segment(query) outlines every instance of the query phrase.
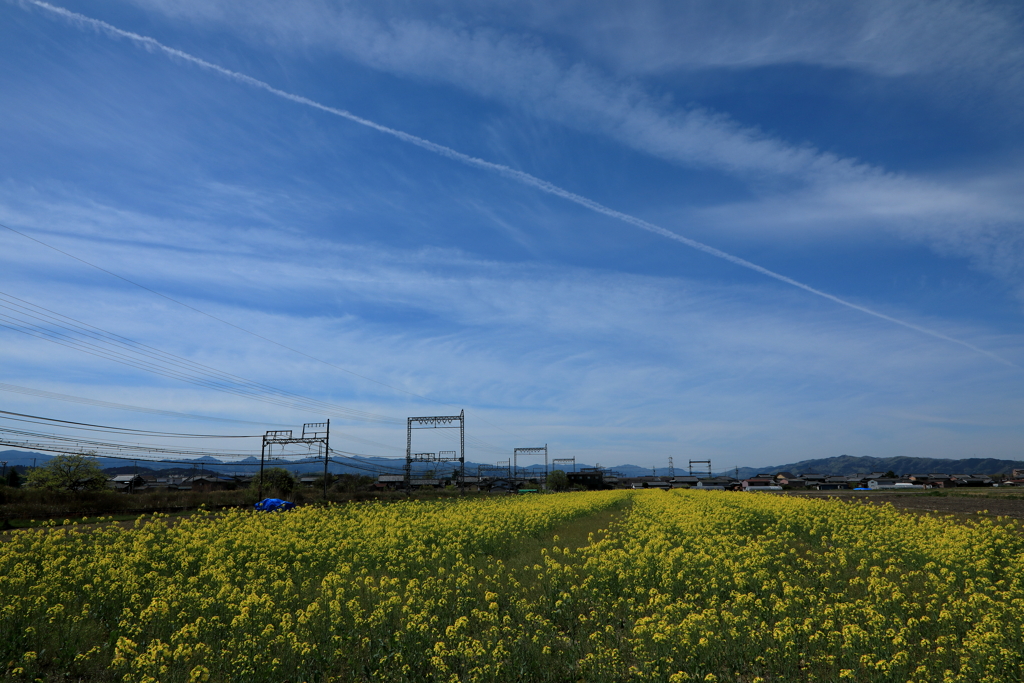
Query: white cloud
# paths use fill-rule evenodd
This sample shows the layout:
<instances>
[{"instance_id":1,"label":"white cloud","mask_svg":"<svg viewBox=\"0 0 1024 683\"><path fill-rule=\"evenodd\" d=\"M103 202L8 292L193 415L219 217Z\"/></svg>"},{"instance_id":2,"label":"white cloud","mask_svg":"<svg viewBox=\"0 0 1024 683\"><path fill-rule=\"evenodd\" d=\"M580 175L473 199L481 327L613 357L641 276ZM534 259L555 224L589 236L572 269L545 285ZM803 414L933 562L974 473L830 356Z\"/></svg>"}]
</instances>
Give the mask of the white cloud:
<instances>
[{"instance_id":1,"label":"white cloud","mask_svg":"<svg viewBox=\"0 0 1024 683\"><path fill-rule=\"evenodd\" d=\"M941 254L969 258L975 265L1018 285L1019 279L1008 264L1020 254L1017 236L1024 219L1017 169L995 174L983 189L978 179L912 177L773 137L701 107L677 108L656 97L638 78L652 71L710 65L739 67L796 62L865 69L889 76L913 73L967 73L976 85L985 78L1012 90L1024 71L1021 22L1005 7L956 2L922 3L917 1L832 4L798 2L768 5L750 2L628 5L578 3L528 4L511 11L503 5L432 4L426 9L397 4L300 2L288 5L220 1L135 0L138 4L180 18L224 26L252 37L259 44L332 50L377 69L419 79L449 83L548 120L609 137L641 152L685 166L714 169L745 179L755 193L756 200L711 208L702 214L715 229L750 234L749 218L757 217L759 235L781 241L793 236L865 235L868 227L929 245ZM571 37L570 47L551 48L551 34Z\"/></svg>"},{"instance_id":2,"label":"white cloud","mask_svg":"<svg viewBox=\"0 0 1024 683\"><path fill-rule=\"evenodd\" d=\"M685 3L650 1L624 4L608 2L531 3L527 21L533 28L567 35L586 49L591 58L611 65L617 72L635 74L696 67L744 67L788 63L798 63L866 69L889 76L934 72L1013 72L1019 78L1023 57L1020 14L1007 4L947 0L926 2L921 0L864 0L822 3L806 0L764 3L753 0L692 0Z\"/></svg>"},{"instance_id":3,"label":"white cloud","mask_svg":"<svg viewBox=\"0 0 1024 683\"><path fill-rule=\"evenodd\" d=\"M63 232L47 238L70 251L209 311L369 377L466 408L521 438L474 421L473 434L504 447L543 440L589 460L653 462L683 450L753 464L820 454L821 443L841 449L893 453L927 442L934 451L955 456L972 438L957 426L900 416L957 414L961 420L986 421L986 441L1007 456L1018 431L1019 382L983 357L773 287L710 286L682 279L635 276L555 265L492 263L450 250L406 250L346 245L267 230L240 233L228 228L171 222L93 205L78 208L70 198L50 197L36 213L41 224L51 209L63 216ZM214 322L7 236L0 240L6 291L174 353L244 376L373 412L400 416L439 407L350 377ZM53 390L182 411L208 411L245 420L257 415L278 423L305 417L133 373L76 353L3 332L6 381ZM941 321L920 321L1005 353L1020 342L975 329L951 329ZM359 437L401 447L403 430L356 425L343 429ZM287 283L289 301L318 301L311 311L270 304L280 283ZM80 284L73 290L34 274L62 268ZM82 227L105 224L102 241ZM183 242L193 246L186 256L175 247Z\"/></svg>"}]
</instances>

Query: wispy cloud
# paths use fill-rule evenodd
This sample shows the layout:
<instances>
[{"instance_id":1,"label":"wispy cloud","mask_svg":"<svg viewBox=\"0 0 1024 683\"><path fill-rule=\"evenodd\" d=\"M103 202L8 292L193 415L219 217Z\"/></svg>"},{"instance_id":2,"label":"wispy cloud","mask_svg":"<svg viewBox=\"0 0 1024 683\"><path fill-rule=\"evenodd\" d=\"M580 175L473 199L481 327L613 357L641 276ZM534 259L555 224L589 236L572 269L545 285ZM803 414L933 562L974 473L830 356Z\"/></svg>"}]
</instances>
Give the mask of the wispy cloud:
<instances>
[{"instance_id":1,"label":"wispy cloud","mask_svg":"<svg viewBox=\"0 0 1024 683\"><path fill-rule=\"evenodd\" d=\"M654 461L683 449L723 458L747 450L760 462L794 453L810 457L831 443L898 452L921 442L953 455L970 441L954 424L901 420L899 411L922 414L958 413L964 420L988 420L993 447L1010 449L1022 397L1016 384L992 365L892 327L854 322L836 310L807 304L775 288L707 285L685 279L624 275L556 265L495 264L454 250L405 250L297 237L282 231L242 232L229 228L175 223L86 205L77 208L81 224L105 224L103 239L78 229L74 199L49 197L66 221L59 245L141 280L163 282L170 292L225 318L273 332L275 337L370 376L467 408L514 434L547 440L563 451L612 463L615 458ZM241 375L384 414L422 410L425 406L327 370L304 358L283 356L278 350L110 280L85 279L74 291L18 273L80 266L55 262L45 249L2 250L22 263L5 286L57 309L73 312L100 326ZM221 399L117 369L104 362L2 335L7 383L38 387L39 372L65 378L38 388L123 402L280 422L290 417L229 397ZM257 272L265 283L287 282L292 300L330 299L331 305L307 313L240 304L262 286L236 274ZM401 433L354 424L343 429L360 438L401 447ZM499 445L522 445L505 433L475 421L474 434ZM996 348L1016 346L1019 340L989 336L982 329L954 330ZM410 328L409 315L435 322ZM184 241L195 246L186 256L174 246Z\"/></svg>"},{"instance_id":2,"label":"wispy cloud","mask_svg":"<svg viewBox=\"0 0 1024 683\"><path fill-rule=\"evenodd\" d=\"M640 218L611 208L593 200L516 169L468 155L451 148L369 120L342 109L325 105L303 96L281 90L250 76L230 70L174 48L163 45L154 39L121 29L104 22L37 0L26 0L31 4L75 23L99 30L119 38L126 38L148 49L157 50L166 54L293 102L337 116L466 165L500 175L542 192L556 196L595 212L680 243L697 250L805 291L851 309L966 348L1006 365L1020 369L1016 363L974 344L927 327L898 318L836 296L719 249L682 235Z\"/></svg>"},{"instance_id":3,"label":"wispy cloud","mask_svg":"<svg viewBox=\"0 0 1024 683\"><path fill-rule=\"evenodd\" d=\"M608 137L636 150L681 166L710 169L737 176L749 184L756 200L710 210L717 220L694 226L743 233L743 211L767 218L759 231L777 240L863 234L865 225L928 245L941 254L966 257L987 272L1020 286L1001 253L1019 254L1016 237L1024 220L1021 186L1015 171L994 173L984 189L954 178L912 176L764 133L699 105L678 106L661 98L658 86L644 83L643 75L666 70L713 66L744 68L767 64L804 63L864 70L883 75L938 74L934 90L943 92L956 75L959 92L986 82L989 90L1024 92L1024 21L1008 7L947 0L943 2L791 3L783 8L751 2L630 5L628 9L611 3L528 3L513 14L496 5L470 6L456 2L435 3L424 9L388 5L297 3L284 10L270 3L241 5L225 0L206 2L135 0L141 6L174 17L226 27L266 46L331 50L377 69L426 81L450 83L475 94L570 127ZM576 53L558 48L552 34L568 38Z\"/></svg>"}]
</instances>

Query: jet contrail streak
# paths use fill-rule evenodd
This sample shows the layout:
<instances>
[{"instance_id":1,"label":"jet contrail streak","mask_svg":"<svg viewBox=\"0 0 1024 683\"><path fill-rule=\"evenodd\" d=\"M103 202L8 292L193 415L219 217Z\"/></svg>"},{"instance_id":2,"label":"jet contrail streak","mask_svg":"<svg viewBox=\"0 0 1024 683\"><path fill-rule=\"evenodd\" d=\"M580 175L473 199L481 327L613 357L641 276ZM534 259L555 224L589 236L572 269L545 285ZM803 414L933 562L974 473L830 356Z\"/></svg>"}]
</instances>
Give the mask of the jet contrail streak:
<instances>
[{"instance_id":1,"label":"jet contrail streak","mask_svg":"<svg viewBox=\"0 0 1024 683\"><path fill-rule=\"evenodd\" d=\"M938 339L962 346L1006 365L1020 369L1024 368L994 353L937 331L895 318L822 291L734 255L681 235L637 217L618 211L529 174L504 165L483 160L405 132L382 125L344 110L322 104L308 98L281 90L250 76L230 70L177 49L164 45L153 38L123 30L105 22L38 0L23 1L76 23L94 28L119 37L127 38L151 50L159 51L288 100L332 114L464 164L486 170L574 203L593 211L678 242L700 251L827 299L843 306Z\"/></svg>"}]
</instances>

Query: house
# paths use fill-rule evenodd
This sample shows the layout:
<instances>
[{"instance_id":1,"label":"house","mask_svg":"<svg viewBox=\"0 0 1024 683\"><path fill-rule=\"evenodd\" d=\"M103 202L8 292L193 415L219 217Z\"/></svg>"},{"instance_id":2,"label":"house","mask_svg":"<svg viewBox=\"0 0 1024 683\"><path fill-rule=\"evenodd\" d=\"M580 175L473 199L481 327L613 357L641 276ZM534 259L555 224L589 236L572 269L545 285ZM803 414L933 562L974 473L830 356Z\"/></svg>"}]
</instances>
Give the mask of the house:
<instances>
[{"instance_id":1,"label":"house","mask_svg":"<svg viewBox=\"0 0 1024 683\"><path fill-rule=\"evenodd\" d=\"M952 488L957 485L950 475L941 473L931 473L929 474L912 474L909 478L913 483L925 486L929 488Z\"/></svg>"},{"instance_id":2,"label":"house","mask_svg":"<svg viewBox=\"0 0 1024 683\"><path fill-rule=\"evenodd\" d=\"M833 476L823 477L813 482L809 480L807 482L807 487L819 490L844 490L849 488L849 480L845 477Z\"/></svg>"},{"instance_id":3,"label":"house","mask_svg":"<svg viewBox=\"0 0 1024 683\"><path fill-rule=\"evenodd\" d=\"M378 476L377 481L374 485L376 489L393 489L403 486L405 480L404 475L398 474L382 474Z\"/></svg>"},{"instance_id":4,"label":"house","mask_svg":"<svg viewBox=\"0 0 1024 683\"><path fill-rule=\"evenodd\" d=\"M731 490L734 486L733 480L725 478L710 478L708 479L703 479L699 481L696 488L702 490Z\"/></svg>"},{"instance_id":5,"label":"house","mask_svg":"<svg viewBox=\"0 0 1024 683\"><path fill-rule=\"evenodd\" d=\"M116 475L108 480L107 486L117 491L128 493L135 493L146 489L147 485L145 480L142 476L135 474Z\"/></svg>"},{"instance_id":6,"label":"house","mask_svg":"<svg viewBox=\"0 0 1024 683\"><path fill-rule=\"evenodd\" d=\"M187 478L183 483L190 486L191 490L202 491L233 490L237 487L237 482L232 478L213 475L204 475Z\"/></svg>"},{"instance_id":7,"label":"house","mask_svg":"<svg viewBox=\"0 0 1024 683\"><path fill-rule=\"evenodd\" d=\"M889 476L883 472L871 472L869 473L860 473L849 475L846 477L849 484L861 487L867 487L868 482L872 480L887 479L891 479L895 480L895 477Z\"/></svg>"},{"instance_id":8,"label":"house","mask_svg":"<svg viewBox=\"0 0 1024 683\"><path fill-rule=\"evenodd\" d=\"M699 481L698 477L690 475L683 476L679 476L672 478L671 483L673 488L678 488L695 487Z\"/></svg>"},{"instance_id":9,"label":"house","mask_svg":"<svg viewBox=\"0 0 1024 683\"><path fill-rule=\"evenodd\" d=\"M895 489L896 487L897 480L893 479L886 479L880 478L878 479L870 479L867 483L867 487L872 490L889 489Z\"/></svg>"},{"instance_id":10,"label":"house","mask_svg":"<svg viewBox=\"0 0 1024 683\"><path fill-rule=\"evenodd\" d=\"M991 487L993 483L992 479L985 475L953 475L951 478L958 487L964 486L969 487Z\"/></svg>"},{"instance_id":11,"label":"house","mask_svg":"<svg viewBox=\"0 0 1024 683\"><path fill-rule=\"evenodd\" d=\"M605 485L603 472L598 470L587 470L589 471L567 472L566 475L570 487L581 487L587 490L602 490L609 487Z\"/></svg>"},{"instance_id":12,"label":"house","mask_svg":"<svg viewBox=\"0 0 1024 683\"><path fill-rule=\"evenodd\" d=\"M796 478L794 474L785 471L783 472L777 473L774 477L777 482L784 480L788 480Z\"/></svg>"}]
</instances>

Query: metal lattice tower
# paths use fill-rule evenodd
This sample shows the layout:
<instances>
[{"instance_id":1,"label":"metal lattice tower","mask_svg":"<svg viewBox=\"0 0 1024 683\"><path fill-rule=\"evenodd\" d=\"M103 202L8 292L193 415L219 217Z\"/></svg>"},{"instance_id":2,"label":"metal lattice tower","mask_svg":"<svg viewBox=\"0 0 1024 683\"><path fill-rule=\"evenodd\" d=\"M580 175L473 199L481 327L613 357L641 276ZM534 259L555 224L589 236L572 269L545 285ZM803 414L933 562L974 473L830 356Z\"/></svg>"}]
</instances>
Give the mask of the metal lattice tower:
<instances>
[{"instance_id":1,"label":"metal lattice tower","mask_svg":"<svg viewBox=\"0 0 1024 683\"><path fill-rule=\"evenodd\" d=\"M711 460L689 460L689 470L691 477L693 474L693 464L707 464L707 474L708 478L712 478Z\"/></svg>"},{"instance_id":2,"label":"metal lattice tower","mask_svg":"<svg viewBox=\"0 0 1024 683\"><path fill-rule=\"evenodd\" d=\"M545 483L548 472L548 452L547 443L542 447L528 447L514 448L513 470L515 475L518 477L519 472L517 462L519 454L528 455L540 455L542 452L544 456L545 472Z\"/></svg>"},{"instance_id":3,"label":"metal lattice tower","mask_svg":"<svg viewBox=\"0 0 1024 683\"><path fill-rule=\"evenodd\" d=\"M673 457L669 456L668 459L668 464L669 476L673 478L675 477Z\"/></svg>"},{"instance_id":4,"label":"metal lattice tower","mask_svg":"<svg viewBox=\"0 0 1024 683\"><path fill-rule=\"evenodd\" d=\"M328 484L329 443L329 420L322 423L307 423L302 426L302 437L294 437L292 430L271 430L266 432L262 441L260 465L260 475L258 489L258 497L262 499L264 466L264 462L268 455L272 455L272 445L283 445L301 443L309 445L317 445L318 451L322 451L324 462L323 491L326 499Z\"/></svg>"},{"instance_id":5,"label":"metal lattice tower","mask_svg":"<svg viewBox=\"0 0 1024 683\"><path fill-rule=\"evenodd\" d=\"M452 462L457 460L460 464L459 475L460 490L464 491L465 481L465 422L463 409L458 416L439 416L411 417L407 418L407 450L405 468L405 485L407 490L410 489L412 461L427 461L419 456L434 456L432 462ZM460 432L460 446L456 456L456 451L443 451L435 455L422 453L412 454L412 434L414 429L436 429L438 428L458 428Z\"/></svg>"},{"instance_id":6,"label":"metal lattice tower","mask_svg":"<svg viewBox=\"0 0 1024 683\"><path fill-rule=\"evenodd\" d=\"M568 465L572 465L572 471L575 472L576 470L576 460L575 456L571 458L560 458L551 460L552 466L553 467L558 464Z\"/></svg>"}]
</instances>

